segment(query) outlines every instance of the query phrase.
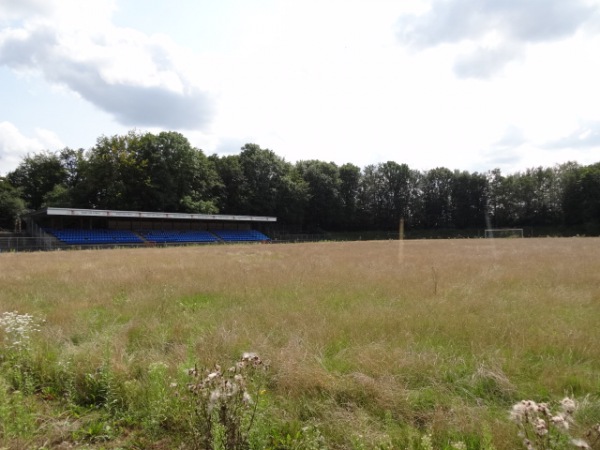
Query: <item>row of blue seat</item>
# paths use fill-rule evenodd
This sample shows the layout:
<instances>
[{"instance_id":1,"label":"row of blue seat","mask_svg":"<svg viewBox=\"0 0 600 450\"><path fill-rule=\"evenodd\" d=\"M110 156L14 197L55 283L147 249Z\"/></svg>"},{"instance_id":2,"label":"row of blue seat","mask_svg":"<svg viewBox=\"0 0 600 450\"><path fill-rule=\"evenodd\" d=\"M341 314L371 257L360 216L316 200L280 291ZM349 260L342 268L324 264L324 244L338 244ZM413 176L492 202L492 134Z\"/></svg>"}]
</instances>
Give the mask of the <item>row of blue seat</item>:
<instances>
[{"instance_id":1,"label":"row of blue seat","mask_svg":"<svg viewBox=\"0 0 600 450\"><path fill-rule=\"evenodd\" d=\"M204 230L138 230L139 235L132 231L124 230L96 229L60 229L46 228L45 231L53 235L64 243L75 245L110 244L141 244L145 241L157 243L208 243L220 240L227 242L245 242L270 241L267 236L255 230L212 230L212 233Z\"/></svg>"},{"instance_id":2,"label":"row of blue seat","mask_svg":"<svg viewBox=\"0 0 600 450\"><path fill-rule=\"evenodd\" d=\"M138 232L149 242L166 243L171 242L175 243L179 242L183 243L188 242L215 242L218 240L216 236L206 231L179 231L157 230L142 230Z\"/></svg>"},{"instance_id":3,"label":"row of blue seat","mask_svg":"<svg viewBox=\"0 0 600 450\"><path fill-rule=\"evenodd\" d=\"M124 230L94 229L54 229L48 228L44 230L53 235L64 243L75 245L128 244L138 244L143 243L143 240L133 232Z\"/></svg>"},{"instance_id":4,"label":"row of blue seat","mask_svg":"<svg viewBox=\"0 0 600 450\"><path fill-rule=\"evenodd\" d=\"M225 241L233 242L242 241L267 241L270 239L265 235L257 231L253 230L215 230L214 233L221 239Z\"/></svg>"}]
</instances>

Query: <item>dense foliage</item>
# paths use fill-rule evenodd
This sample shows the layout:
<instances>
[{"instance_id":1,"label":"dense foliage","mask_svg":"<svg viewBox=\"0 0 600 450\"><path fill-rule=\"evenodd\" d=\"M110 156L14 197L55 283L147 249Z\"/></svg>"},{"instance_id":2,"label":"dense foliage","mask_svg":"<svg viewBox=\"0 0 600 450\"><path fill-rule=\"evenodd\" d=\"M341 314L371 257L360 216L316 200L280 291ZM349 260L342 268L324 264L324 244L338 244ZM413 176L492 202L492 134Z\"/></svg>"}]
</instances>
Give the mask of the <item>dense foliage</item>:
<instances>
[{"instance_id":1,"label":"dense foliage","mask_svg":"<svg viewBox=\"0 0 600 450\"><path fill-rule=\"evenodd\" d=\"M422 172L392 161L367 166L362 169L350 163L342 165L316 160L288 162L269 149L263 149L255 144L246 144L238 155L206 156L202 151L191 146L187 138L177 132L137 133L132 131L125 135L99 138L95 146L86 151L66 148L57 152L46 151L26 156L16 169L0 180L0 225L9 228L21 211L48 206L154 211L272 215L288 230L306 232L368 230L396 230L400 219L404 217L407 227L415 229L430 229L539 226L568 229L587 234L600 234L600 163L584 166L571 162L550 168L538 167L504 176L498 168L480 174L441 167Z\"/></svg>"}]
</instances>

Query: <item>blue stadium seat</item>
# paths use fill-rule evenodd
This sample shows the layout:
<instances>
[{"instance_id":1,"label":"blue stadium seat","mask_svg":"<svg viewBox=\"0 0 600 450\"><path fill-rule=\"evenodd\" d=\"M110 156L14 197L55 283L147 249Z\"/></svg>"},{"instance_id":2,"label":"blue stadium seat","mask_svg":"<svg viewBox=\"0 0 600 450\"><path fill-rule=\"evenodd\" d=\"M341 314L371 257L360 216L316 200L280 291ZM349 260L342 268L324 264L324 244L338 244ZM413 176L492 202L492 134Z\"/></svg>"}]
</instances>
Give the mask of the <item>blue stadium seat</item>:
<instances>
[{"instance_id":1,"label":"blue stadium seat","mask_svg":"<svg viewBox=\"0 0 600 450\"><path fill-rule=\"evenodd\" d=\"M94 245L117 244L138 244L143 243L142 239L131 231L100 229L65 229L61 230L55 229L47 229L48 232L64 243L71 245Z\"/></svg>"},{"instance_id":2,"label":"blue stadium seat","mask_svg":"<svg viewBox=\"0 0 600 450\"><path fill-rule=\"evenodd\" d=\"M185 230L181 231L177 230L140 230L139 233L146 240L150 242L161 243L205 243L216 242L218 239L212 234L206 231L200 230Z\"/></svg>"},{"instance_id":3,"label":"blue stadium seat","mask_svg":"<svg viewBox=\"0 0 600 450\"><path fill-rule=\"evenodd\" d=\"M264 242L271 240L265 235L255 230L213 230L213 233L221 239L226 242Z\"/></svg>"}]
</instances>

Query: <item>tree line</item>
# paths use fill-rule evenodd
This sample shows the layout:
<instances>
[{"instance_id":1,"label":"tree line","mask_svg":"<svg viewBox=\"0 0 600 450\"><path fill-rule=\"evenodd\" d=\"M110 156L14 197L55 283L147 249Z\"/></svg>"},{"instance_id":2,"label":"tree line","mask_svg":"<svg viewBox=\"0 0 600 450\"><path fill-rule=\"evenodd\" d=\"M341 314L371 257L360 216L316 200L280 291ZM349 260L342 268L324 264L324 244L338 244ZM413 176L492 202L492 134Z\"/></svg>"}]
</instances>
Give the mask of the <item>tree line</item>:
<instances>
[{"instance_id":1,"label":"tree line","mask_svg":"<svg viewBox=\"0 0 600 450\"><path fill-rule=\"evenodd\" d=\"M132 131L126 134L98 138L95 146L88 150L66 148L56 152L47 151L26 155L15 170L0 178L0 227L10 228L15 218L24 212L47 206L103 209L276 216L281 227L298 232L397 230L400 218L404 219L407 227L415 229L471 229L536 226L575 230L588 234L600 234L600 163L584 166L571 162L549 168L539 167L504 175L499 168L483 173L452 170L440 167L425 171L414 170L405 164L389 161L360 168L350 163L339 165L318 160L304 160L292 164L272 151L253 144L245 144L238 155L205 155L178 132L142 133Z\"/></svg>"}]
</instances>

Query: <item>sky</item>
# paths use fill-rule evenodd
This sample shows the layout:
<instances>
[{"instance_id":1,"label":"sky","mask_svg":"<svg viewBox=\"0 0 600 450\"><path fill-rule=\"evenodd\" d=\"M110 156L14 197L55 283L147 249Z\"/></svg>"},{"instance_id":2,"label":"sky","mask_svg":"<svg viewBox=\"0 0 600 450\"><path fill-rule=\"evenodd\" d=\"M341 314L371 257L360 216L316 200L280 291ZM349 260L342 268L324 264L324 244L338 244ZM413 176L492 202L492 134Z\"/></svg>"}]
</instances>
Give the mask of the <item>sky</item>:
<instances>
[{"instance_id":1,"label":"sky","mask_svg":"<svg viewBox=\"0 0 600 450\"><path fill-rule=\"evenodd\" d=\"M92 148L99 137L125 134L132 129L141 132L179 131L207 154L237 154L246 142L270 149L289 162L314 159L365 166L390 161L408 164L412 169L427 170L438 167L481 173L499 167L504 174L574 161L584 165L600 162L600 0L94 0L0 0L0 176L14 169L26 155L48 150Z\"/></svg>"}]
</instances>

